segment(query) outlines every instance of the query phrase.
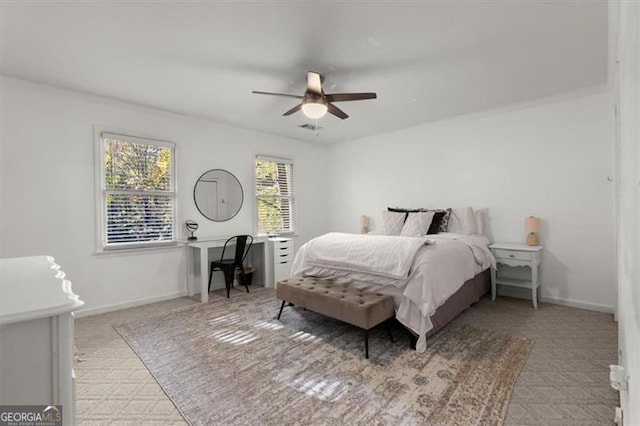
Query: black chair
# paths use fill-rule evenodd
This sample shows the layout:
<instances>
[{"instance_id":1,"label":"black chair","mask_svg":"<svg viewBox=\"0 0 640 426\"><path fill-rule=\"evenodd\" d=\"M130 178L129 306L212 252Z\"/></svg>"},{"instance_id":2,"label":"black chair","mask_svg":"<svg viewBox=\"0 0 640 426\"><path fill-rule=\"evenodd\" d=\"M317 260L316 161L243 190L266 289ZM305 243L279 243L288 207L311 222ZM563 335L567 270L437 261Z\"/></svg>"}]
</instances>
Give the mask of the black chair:
<instances>
[{"instance_id":1,"label":"black chair","mask_svg":"<svg viewBox=\"0 0 640 426\"><path fill-rule=\"evenodd\" d=\"M240 271L241 284L245 285L247 292L249 292L248 281L245 277L244 268L244 261L253 243L253 237L250 235L239 235L229 238L225 243L220 260L211 263L208 289L210 290L213 273L216 269L223 272L225 277L225 282L228 299L230 295L230 289L233 285L234 277L236 269ZM228 245L235 245L235 254L234 258L225 259L225 253Z\"/></svg>"}]
</instances>

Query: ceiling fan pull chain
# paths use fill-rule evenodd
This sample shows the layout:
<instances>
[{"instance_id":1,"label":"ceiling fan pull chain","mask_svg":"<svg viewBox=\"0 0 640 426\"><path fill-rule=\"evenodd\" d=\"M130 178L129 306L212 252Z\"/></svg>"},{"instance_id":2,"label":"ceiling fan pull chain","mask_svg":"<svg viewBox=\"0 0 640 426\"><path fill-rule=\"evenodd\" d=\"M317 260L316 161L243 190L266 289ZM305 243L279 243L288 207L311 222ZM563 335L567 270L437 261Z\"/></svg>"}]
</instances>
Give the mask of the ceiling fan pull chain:
<instances>
[{"instance_id":1,"label":"ceiling fan pull chain","mask_svg":"<svg viewBox=\"0 0 640 426\"><path fill-rule=\"evenodd\" d=\"M319 133L318 120L316 117L315 122L315 136L318 137Z\"/></svg>"}]
</instances>

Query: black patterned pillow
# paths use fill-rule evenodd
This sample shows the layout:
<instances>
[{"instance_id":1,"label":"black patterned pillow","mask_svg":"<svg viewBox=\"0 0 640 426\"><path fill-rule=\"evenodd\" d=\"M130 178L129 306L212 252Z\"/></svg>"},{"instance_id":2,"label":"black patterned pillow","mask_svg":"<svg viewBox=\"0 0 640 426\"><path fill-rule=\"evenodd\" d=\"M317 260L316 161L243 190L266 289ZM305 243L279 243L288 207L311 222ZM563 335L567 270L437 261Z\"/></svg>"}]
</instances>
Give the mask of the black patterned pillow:
<instances>
[{"instance_id":1,"label":"black patterned pillow","mask_svg":"<svg viewBox=\"0 0 640 426\"><path fill-rule=\"evenodd\" d=\"M452 210L451 208L448 208L443 210L445 213L440 223L437 233L443 232L448 232L449 223Z\"/></svg>"},{"instance_id":2,"label":"black patterned pillow","mask_svg":"<svg viewBox=\"0 0 640 426\"><path fill-rule=\"evenodd\" d=\"M442 232L448 232L449 223L452 210L450 207L446 209L421 209L424 211L432 211L436 212L433 219L432 224L429 229L428 234L434 234Z\"/></svg>"},{"instance_id":3,"label":"black patterned pillow","mask_svg":"<svg viewBox=\"0 0 640 426\"><path fill-rule=\"evenodd\" d=\"M442 210L443 211L439 211L435 210L433 218L428 230L427 234L435 234L439 233L440 225L444 217L447 213L446 211Z\"/></svg>"}]
</instances>

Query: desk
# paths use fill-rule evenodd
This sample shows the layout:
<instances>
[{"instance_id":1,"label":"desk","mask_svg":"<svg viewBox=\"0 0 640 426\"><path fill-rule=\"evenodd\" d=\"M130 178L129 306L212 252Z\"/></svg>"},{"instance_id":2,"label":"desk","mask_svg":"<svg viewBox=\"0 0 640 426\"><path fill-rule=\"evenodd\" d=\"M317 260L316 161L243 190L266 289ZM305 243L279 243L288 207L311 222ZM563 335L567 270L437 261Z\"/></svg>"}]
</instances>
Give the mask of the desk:
<instances>
[{"instance_id":1,"label":"desk","mask_svg":"<svg viewBox=\"0 0 640 426\"><path fill-rule=\"evenodd\" d=\"M208 302L209 249L212 248L222 248L229 237L211 237L192 241L188 241L184 242L187 248L187 287L188 295L191 296L197 293L198 288L197 283L199 282L199 289L201 297L201 302ZM273 266L272 262L268 262L272 248L270 241L266 236L254 237L253 244L251 250L252 263L256 266L256 271L254 274L253 282L266 287L273 287Z\"/></svg>"}]
</instances>

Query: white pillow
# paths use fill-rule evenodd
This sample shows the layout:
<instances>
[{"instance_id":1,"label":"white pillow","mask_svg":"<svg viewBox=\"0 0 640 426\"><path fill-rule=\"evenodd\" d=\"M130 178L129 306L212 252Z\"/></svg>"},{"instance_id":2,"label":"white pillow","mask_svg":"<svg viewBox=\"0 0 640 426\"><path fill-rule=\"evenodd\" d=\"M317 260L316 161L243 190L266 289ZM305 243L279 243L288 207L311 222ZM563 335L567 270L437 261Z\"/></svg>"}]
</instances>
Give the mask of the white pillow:
<instances>
[{"instance_id":1,"label":"white pillow","mask_svg":"<svg viewBox=\"0 0 640 426\"><path fill-rule=\"evenodd\" d=\"M408 216L401 231L400 235L405 236L419 236L426 235L431 224L435 213L433 210L428 212L411 212Z\"/></svg>"},{"instance_id":2,"label":"white pillow","mask_svg":"<svg viewBox=\"0 0 640 426\"><path fill-rule=\"evenodd\" d=\"M406 212L397 212L383 211L383 215L384 235L400 235L401 231L402 231L406 215Z\"/></svg>"},{"instance_id":3,"label":"white pillow","mask_svg":"<svg viewBox=\"0 0 640 426\"><path fill-rule=\"evenodd\" d=\"M466 207L464 208L453 208L450 218L448 232L462 234L471 235L476 234L476 217L472 207Z\"/></svg>"},{"instance_id":4,"label":"white pillow","mask_svg":"<svg viewBox=\"0 0 640 426\"><path fill-rule=\"evenodd\" d=\"M476 209L475 212L475 234L478 235L485 235L486 229L486 220L487 210L488 209L485 208L481 209Z\"/></svg>"}]
</instances>

